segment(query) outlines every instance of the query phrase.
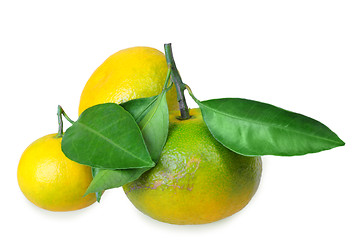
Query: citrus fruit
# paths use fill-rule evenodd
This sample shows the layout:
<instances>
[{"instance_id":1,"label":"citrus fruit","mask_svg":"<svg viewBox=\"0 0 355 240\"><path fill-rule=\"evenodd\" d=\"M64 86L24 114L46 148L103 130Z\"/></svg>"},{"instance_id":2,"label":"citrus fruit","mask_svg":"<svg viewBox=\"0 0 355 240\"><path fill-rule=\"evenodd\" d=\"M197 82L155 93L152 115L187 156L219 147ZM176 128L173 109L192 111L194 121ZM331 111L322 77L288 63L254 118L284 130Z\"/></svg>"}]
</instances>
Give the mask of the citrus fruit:
<instances>
[{"instance_id":1,"label":"citrus fruit","mask_svg":"<svg viewBox=\"0 0 355 240\"><path fill-rule=\"evenodd\" d=\"M61 149L61 138L57 138L55 134L50 134L35 141L25 150L21 157L18 167L17 175L19 187L28 200L41 208L53 211L68 211L80 209L88 206L95 202L96 198L95 194L90 194L84 197L83 196L92 179L91 168L77 163L67 158L63 153Z\"/></svg>"},{"instance_id":2,"label":"citrus fruit","mask_svg":"<svg viewBox=\"0 0 355 240\"><path fill-rule=\"evenodd\" d=\"M191 118L187 120L179 120L177 111L171 112L168 138L160 159L156 166L144 174L137 180L123 186L125 192L130 201L142 212L159 221L175 224L202 224L212 222L229 216L237 212L247 205L257 190L261 178L262 165L260 157L248 157L237 154L227 149L214 139L204 122L199 109L192 109L190 112Z\"/></svg>"},{"instance_id":3,"label":"citrus fruit","mask_svg":"<svg viewBox=\"0 0 355 240\"><path fill-rule=\"evenodd\" d=\"M132 99L150 97L158 94L162 91L166 77L168 68L164 54L156 49L148 47L134 47L122 50L112 55L99 66L87 82L81 95L79 107L79 115L86 109L95 105L110 102L118 104ZM176 99L176 91L174 87L167 95L167 99L170 110L178 110L178 105Z\"/></svg>"}]
</instances>

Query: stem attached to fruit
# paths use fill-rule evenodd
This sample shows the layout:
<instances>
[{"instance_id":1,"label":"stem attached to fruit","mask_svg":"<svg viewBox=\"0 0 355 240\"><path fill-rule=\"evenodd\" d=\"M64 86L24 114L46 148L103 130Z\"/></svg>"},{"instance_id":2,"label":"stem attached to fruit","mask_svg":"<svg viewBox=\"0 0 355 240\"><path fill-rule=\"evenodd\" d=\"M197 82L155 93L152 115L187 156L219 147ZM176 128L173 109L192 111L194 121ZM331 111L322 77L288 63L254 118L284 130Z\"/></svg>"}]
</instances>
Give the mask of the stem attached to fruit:
<instances>
[{"instance_id":1,"label":"stem attached to fruit","mask_svg":"<svg viewBox=\"0 0 355 240\"><path fill-rule=\"evenodd\" d=\"M56 137L59 138L63 137L63 122L62 115L72 124L75 122L73 121L72 121L64 111L62 107L59 104L58 107L57 113L58 119L58 126L59 124L58 135L57 133Z\"/></svg>"},{"instance_id":2,"label":"stem attached to fruit","mask_svg":"<svg viewBox=\"0 0 355 240\"><path fill-rule=\"evenodd\" d=\"M184 94L185 86L185 85L182 81L181 77L176 67L172 52L171 43L167 43L169 44L164 44L165 54L167 62L171 67L171 78L176 88L177 94L177 98L181 115L181 120L185 120L190 118L189 109L186 102Z\"/></svg>"}]
</instances>

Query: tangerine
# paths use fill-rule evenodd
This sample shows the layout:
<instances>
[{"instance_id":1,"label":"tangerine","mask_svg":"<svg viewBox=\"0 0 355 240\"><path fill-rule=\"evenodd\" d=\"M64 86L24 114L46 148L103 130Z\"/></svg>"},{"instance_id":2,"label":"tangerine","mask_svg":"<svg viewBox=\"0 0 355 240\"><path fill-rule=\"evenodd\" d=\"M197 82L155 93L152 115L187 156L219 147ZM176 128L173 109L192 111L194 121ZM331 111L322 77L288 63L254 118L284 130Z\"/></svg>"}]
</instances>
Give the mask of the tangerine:
<instances>
[{"instance_id":1,"label":"tangerine","mask_svg":"<svg viewBox=\"0 0 355 240\"><path fill-rule=\"evenodd\" d=\"M92 204L96 201L96 197L94 193L83 196L92 179L92 173L90 167L77 163L67 158L61 150L61 138L56 136L56 134L50 134L38 139L28 146L22 155L18 167L17 176L19 186L26 198L39 207L53 211L70 211L84 208Z\"/></svg>"},{"instance_id":2,"label":"tangerine","mask_svg":"<svg viewBox=\"0 0 355 240\"><path fill-rule=\"evenodd\" d=\"M95 105L110 102L119 104L133 99L149 97L160 94L163 88L168 69L164 54L156 49L148 47L132 47L117 52L104 61L104 63L98 67L87 82L82 92L79 107L79 115L86 109ZM170 110L178 110L178 105L176 99L176 92L175 88L167 93L167 97L168 105Z\"/></svg>"},{"instance_id":3,"label":"tangerine","mask_svg":"<svg viewBox=\"0 0 355 240\"><path fill-rule=\"evenodd\" d=\"M179 111L171 112L168 138L160 159L156 166L144 174L137 180L122 186L129 199L137 209L149 216L160 221L175 224L201 224L213 222L229 216L239 211L246 206L253 196L259 185L262 169L261 157L248 157L237 154L224 147L212 136L203 120L199 109L190 109L191 118L187 120L178 120Z\"/></svg>"}]
</instances>

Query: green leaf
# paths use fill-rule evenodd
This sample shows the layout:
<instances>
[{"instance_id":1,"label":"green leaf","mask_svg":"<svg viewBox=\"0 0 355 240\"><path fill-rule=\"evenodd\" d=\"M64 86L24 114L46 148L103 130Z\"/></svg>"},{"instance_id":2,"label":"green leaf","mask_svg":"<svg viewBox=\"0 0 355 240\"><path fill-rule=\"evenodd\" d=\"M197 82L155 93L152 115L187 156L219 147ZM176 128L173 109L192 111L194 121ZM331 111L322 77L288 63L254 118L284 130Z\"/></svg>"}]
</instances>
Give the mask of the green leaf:
<instances>
[{"instance_id":1,"label":"green leaf","mask_svg":"<svg viewBox=\"0 0 355 240\"><path fill-rule=\"evenodd\" d=\"M161 153L166 141L168 135L169 121L169 112L167 103L166 98L166 92L172 87L166 89L160 94L154 97L137 99L121 104L136 120L141 130L146 144L152 158L155 163L159 160Z\"/></svg>"},{"instance_id":2,"label":"green leaf","mask_svg":"<svg viewBox=\"0 0 355 240\"><path fill-rule=\"evenodd\" d=\"M147 113L151 108L154 103L155 103L159 96L160 95L156 95L156 96L145 98L141 98L135 99L122 103L121 106L132 115L136 122L139 123L142 119Z\"/></svg>"},{"instance_id":3,"label":"green leaf","mask_svg":"<svg viewBox=\"0 0 355 240\"><path fill-rule=\"evenodd\" d=\"M127 183L131 182L137 179L146 171L150 169L151 168L139 168L135 169L128 169L118 170L100 169L90 184L85 194L86 195L90 193L98 192L102 192L103 190L120 187Z\"/></svg>"},{"instance_id":4,"label":"green leaf","mask_svg":"<svg viewBox=\"0 0 355 240\"><path fill-rule=\"evenodd\" d=\"M169 122L169 112L167 103L166 98L166 93L165 91L159 95L159 96L148 112L138 124L142 132L144 140L150 153L151 157L156 164L160 157L162 151L167 139L168 134Z\"/></svg>"},{"instance_id":5,"label":"green leaf","mask_svg":"<svg viewBox=\"0 0 355 240\"><path fill-rule=\"evenodd\" d=\"M252 156L271 155L288 156L301 155L318 152L340 146L345 144L338 136L327 127L321 123L309 117L282 109L269 104L245 99L233 98L228 98L224 99L215 99L201 102L195 99L201 109L204 121L212 134L216 139L226 147L235 152L243 155Z\"/></svg>"},{"instance_id":6,"label":"green leaf","mask_svg":"<svg viewBox=\"0 0 355 240\"><path fill-rule=\"evenodd\" d=\"M130 112L137 121L143 135L144 140L153 160L157 163L159 159L167 138L169 123L169 115L166 97L166 89L160 95L149 98L145 98L137 99L121 104L126 110ZM139 178L144 172L151 168L138 168L136 169L106 170L99 170L99 171L94 178L88 188L86 194L94 192L100 192L107 189L120 187Z\"/></svg>"},{"instance_id":7,"label":"green leaf","mask_svg":"<svg viewBox=\"0 0 355 240\"><path fill-rule=\"evenodd\" d=\"M95 168L112 169L123 169L134 168L151 167L155 165L150 156L146 146L141 132L132 115L119 105L114 103L107 103L94 106L84 111L79 118L65 133L62 140L62 149L64 153L68 158L81 164L88 165Z\"/></svg>"},{"instance_id":8,"label":"green leaf","mask_svg":"<svg viewBox=\"0 0 355 240\"><path fill-rule=\"evenodd\" d=\"M95 192L96 197L96 201L99 202L100 202L103 192L104 191L99 191ZM91 168L92 172L93 180L98 173L100 169L98 168ZM88 194L89 193L85 193L85 195L84 196Z\"/></svg>"}]
</instances>

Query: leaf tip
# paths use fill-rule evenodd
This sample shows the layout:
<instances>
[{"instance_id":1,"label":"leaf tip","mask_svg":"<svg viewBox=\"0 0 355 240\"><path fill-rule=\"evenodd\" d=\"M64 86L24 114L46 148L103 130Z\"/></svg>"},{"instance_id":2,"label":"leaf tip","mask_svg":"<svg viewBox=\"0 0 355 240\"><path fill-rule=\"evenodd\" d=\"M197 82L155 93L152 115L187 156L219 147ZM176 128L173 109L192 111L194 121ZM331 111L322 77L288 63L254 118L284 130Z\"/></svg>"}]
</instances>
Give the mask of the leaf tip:
<instances>
[{"instance_id":1,"label":"leaf tip","mask_svg":"<svg viewBox=\"0 0 355 240\"><path fill-rule=\"evenodd\" d=\"M346 144L344 141L339 138L339 142L338 140L339 144L338 146L340 147L341 146L345 146Z\"/></svg>"},{"instance_id":2,"label":"leaf tip","mask_svg":"<svg viewBox=\"0 0 355 240\"><path fill-rule=\"evenodd\" d=\"M85 197L90 194L93 193L95 193L95 191L92 191L91 186L91 184L90 184L83 196L84 197Z\"/></svg>"},{"instance_id":3,"label":"leaf tip","mask_svg":"<svg viewBox=\"0 0 355 240\"><path fill-rule=\"evenodd\" d=\"M91 188L88 188L82 197L84 198L85 197L90 194L95 193L96 197L96 200L99 204L103 193L104 192L95 192L91 190L89 189Z\"/></svg>"},{"instance_id":4,"label":"leaf tip","mask_svg":"<svg viewBox=\"0 0 355 240\"><path fill-rule=\"evenodd\" d=\"M96 200L99 204L102 196L102 192L97 192L95 193L96 197Z\"/></svg>"},{"instance_id":5,"label":"leaf tip","mask_svg":"<svg viewBox=\"0 0 355 240\"><path fill-rule=\"evenodd\" d=\"M150 161L149 162L145 162L146 165L142 167L134 167L137 168L152 168L156 166L156 164L153 158L150 157Z\"/></svg>"},{"instance_id":6,"label":"leaf tip","mask_svg":"<svg viewBox=\"0 0 355 240\"><path fill-rule=\"evenodd\" d=\"M84 198L85 197L89 194L91 193L91 192L87 190L83 195L82 197Z\"/></svg>"},{"instance_id":7,"label":"leaf tip","mask_svg":"<svg viewBox=\"0 0 355 240\"><path fill-rule=\"evenodd\" d=\"M338 147L345 146L346 143L338 136L334 133L334 135L335 135L333 139L334 139L335 143L334 142L334 147Z\"/></svg>"}]
</instances>

